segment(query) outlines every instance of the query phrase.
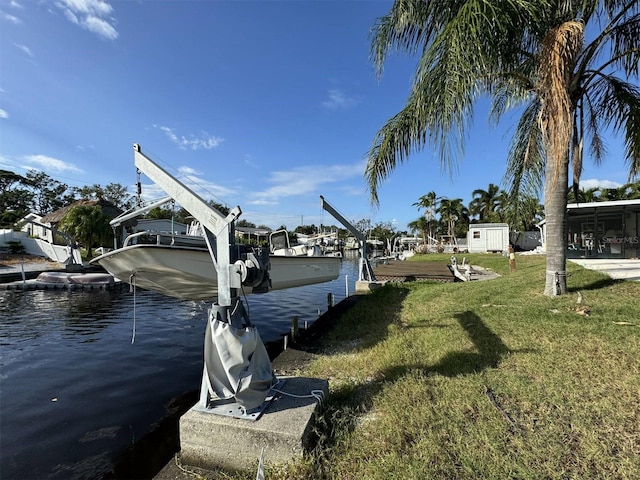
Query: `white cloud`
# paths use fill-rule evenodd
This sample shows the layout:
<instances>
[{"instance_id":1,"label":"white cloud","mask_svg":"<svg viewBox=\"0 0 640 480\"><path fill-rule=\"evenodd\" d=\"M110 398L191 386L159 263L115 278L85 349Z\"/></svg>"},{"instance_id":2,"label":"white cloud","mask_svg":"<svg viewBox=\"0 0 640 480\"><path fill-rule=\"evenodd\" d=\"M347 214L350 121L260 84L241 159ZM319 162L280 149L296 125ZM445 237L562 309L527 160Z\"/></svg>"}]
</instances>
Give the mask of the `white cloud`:
<instances>
[{"instance_id":1,"label":"white cloud","mask_svg":"<svg viewBox=\"0 0 640 480\"><path fill-rule=\"evenodd\" d=\"M359 162L355 164L324 166L317 165L309 166L303 166L287 171L280 171L272 172L270 177L267 181L274 185L263 191L251 193L249 203L256 205L276 205L281 198L318 193L319 187L323 185L342 182L356 176L361 176L364 170L364 162Z\"/></svg>"},{"instance_id":2,"label":"white cloud","mask_svg":"<svg viewBox=\"0 0 640 480\"><path fill-rule=\"evenodd\" d=\"M201 173L194 169L190 167L186 166L183 166L178 168L178 170L182 175L187 176L193 175L197 176L202 174Z\"/></svg>"},{"instance_id":3,"label":"white cloud","mask_svg":"<svg viewBox=\"0 0 640 480\"><path fill-rule=\"evenodd\" d=\"M0 17L5 20L10 22L16 25L19 25L23 23L21 19L13 15L3 11L0 11Z\"/></svg>"},{"instance_id":4,"label":"white cloud","mask_svg":"<svg viewBox=\"0 0 640 480\"><path fill-rule=\"evenodd\" d=\"M247 204L255 206L271 206L276 205L279 203L276 201L271 201L263 199L260 199L256 200L248 200Z\"/></svg>"},{"instance_id":5,"label":"white cloud","mask_svg":"<svg viewBox=\"0 0 640 480\"><path fill-rule=\"evenodd\" d=\"M90 151L94 151L95 149L96 148L92 145L80 145L80 144L75 146L75 150L81 152Z\"/></svg>"},{"instance_id":6,"label":"white cloud","mask_svg":"<svg viewBox=\"0 0 640 480\"><path fill-rule=\"evenodd\" d=\"M1 155L0 156L0 168L5 169L10 169L15 168L13 161Z\"/></svg>"},{"instance_id":7,"label":"white cloud","mask_svg":"<svg viewBox=\"0 0 640 480\"><path fill-rule=\"evenodd\" d=\"M199 137L192 135L188 137L177 135L171 128L163 126L154 125L154 127L158 128L166 134L170 141L178 145L182 149L200 150L202 149L209 150L218 147L224 140L223 138L212 136L206 133L201 133Z\"/></svg>"},{"instance_id":8,"label":"white cloud","mask_svg":"<svg viewBox=\"0 0 640 480\"><path fill-rule=\"evenodd\" d=\"M23 157L29 164L38 166L44 170L59 172L70 172L81 173L84 171L74 165L55 158L42 155L31 155Z\"/></svg>"},{"instance_id":9,"label":"white cloud","mask_svg":"<svg viewBox=\"0 0 640 480\"><path fill-rule=\"evenodd\" d=\"M24 45L14 43L14 45L25 53L30 57L32 57L34 56L30 48Z\"/></svg>"},{"instance_id":10,"label":"white cloud","mask_svg":"<svg viewBox=\"0 0 640 480\"><path fill-rule=\"evenodd\" d=\"M614 181L607 180L591 179L580 180L580 189L584 190L588 190L594 188L617 188L623 185L619 183Z\"/></svg>"},{"instance_id":11,"label":"white cloud","mask_svg":"<svg viewBox=\"0 0 640 480\"><path fill-rule=\"evenodd\" d=\"M322 102L323 107L332 110L342 110L350 108L357 104L357 99L354 97L347 96L344 92L339 89L331 89L328 93L328 99Z\"/></svg>"},{"instance_id":12,"label":"white cloud","mask_svg":"<svg viewBox=\"0 0 640 480\"><path fill-rule=\"evenodd\" d=\"M6 110L0 109L0 118L5 119L9 118L9 114L5 111Z\"/></svg>"},{"instance_id":13,"label":"white cloud","mask_svg":"<svg viewBox=\"0 0 640 480\"><path fill-rule=\"evenodd\" d=\"M71 22L103 38L110 40L114 40L118 38L119 34L115 27L115 20L111 15L113 11L113 7L107 2L102 0L60 0L56 2L56 6L62 10L66 18Z\"/></svg>"},{"instance_id":14,"label":"white cloud","mask_svg":"<svg viewBox=\"0 0 640 480\"><path fill-rule=\"evenodd\" d=\"M258 168L259 166L252 155L248 154L245 154L244 159L244 164L252 168Z\"/></svg>"}]
</instances>

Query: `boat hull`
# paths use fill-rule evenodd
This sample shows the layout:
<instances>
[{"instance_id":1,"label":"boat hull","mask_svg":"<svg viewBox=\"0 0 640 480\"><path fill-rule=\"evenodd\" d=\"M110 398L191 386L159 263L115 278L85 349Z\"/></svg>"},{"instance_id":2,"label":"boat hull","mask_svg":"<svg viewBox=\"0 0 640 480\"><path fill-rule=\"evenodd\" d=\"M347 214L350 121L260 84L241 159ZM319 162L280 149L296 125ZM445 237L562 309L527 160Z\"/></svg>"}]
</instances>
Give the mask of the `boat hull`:
<instances>
[{"instance_id":1,"label":"boat hull","mask_svg":"<svg viewBox=\"0 0 640 480\"><path fill-rule=\"evenodd\" d=\"M112 275L122 281L144 289L155 291L173 297L192 300L211 300L217 296L217 274L208 250L197 248L139 244L124 247L95 258L91 263L98 263ZM271 282L270 290L278 290L326 282L334 280L339 276L341 259L333 257L280 256L271 255L270 260L271 268L269 274ZM244 287L244 293L253 293L251 287Z\"/></svg>"}]
</instances>

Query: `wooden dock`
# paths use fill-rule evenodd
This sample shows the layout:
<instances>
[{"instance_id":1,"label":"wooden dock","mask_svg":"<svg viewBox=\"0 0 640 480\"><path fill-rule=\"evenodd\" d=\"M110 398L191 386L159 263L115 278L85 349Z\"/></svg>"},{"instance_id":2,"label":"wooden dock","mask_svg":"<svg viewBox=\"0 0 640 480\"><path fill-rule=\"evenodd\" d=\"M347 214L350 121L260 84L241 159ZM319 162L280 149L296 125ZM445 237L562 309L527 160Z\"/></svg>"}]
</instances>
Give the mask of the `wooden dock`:
<instances>
[{"instance_id":1,"label":"wooden dock","mask_svg":"<svg viewBox=\"0 0 640 480\"><path fill-rule=\"evenodd\" d=\"M373 267L374 274L377 280L382 281L386 280L396 282L422 281L427 280L442 282L454 282L456 278L446 262L416 262L391 260L386 263L377 265Z\"/></svg>"}]
</instances>

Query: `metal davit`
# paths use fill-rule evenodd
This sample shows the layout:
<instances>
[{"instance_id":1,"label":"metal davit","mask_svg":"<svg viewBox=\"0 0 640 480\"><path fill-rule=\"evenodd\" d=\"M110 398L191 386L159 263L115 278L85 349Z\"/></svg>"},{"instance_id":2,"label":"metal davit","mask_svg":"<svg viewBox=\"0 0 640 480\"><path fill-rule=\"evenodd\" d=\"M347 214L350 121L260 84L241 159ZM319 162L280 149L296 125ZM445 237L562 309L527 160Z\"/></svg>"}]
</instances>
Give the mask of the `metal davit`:
<instances>
[{"instance_id":1,"label":"metal davit","mask_svg":"<svg viewBox=\"0 0 640 480\"><path fill-rule=\"evenodd\" d=\"M201 411L256 420L273 397L270 392L276 381L267 352L255 326L251 323L239 295L239 290L245 285L264 290L269 289L269 251L263 248L252 248L235 244L235 222L242 213L238 205L226 216L207 203L189 188L143 154L139 145L134 143L134 156L135 166L199 221L205 233L204 237L217 274L217 297L209 311L204 343L204 365L200 397L196 408ZM211 298L216 297L216 292L212 292Z\"/></svg>"}]
</instances>

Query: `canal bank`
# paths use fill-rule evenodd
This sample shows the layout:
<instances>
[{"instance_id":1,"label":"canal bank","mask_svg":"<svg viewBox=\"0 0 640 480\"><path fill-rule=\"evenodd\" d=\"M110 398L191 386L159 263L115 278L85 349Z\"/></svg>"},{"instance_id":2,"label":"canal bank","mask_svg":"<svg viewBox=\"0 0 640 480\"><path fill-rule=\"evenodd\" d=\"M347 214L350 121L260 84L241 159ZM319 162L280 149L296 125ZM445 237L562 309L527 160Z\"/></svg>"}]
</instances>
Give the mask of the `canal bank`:
<instances>
[{"instance_id":1,"label":"canal bank","mask_svg":"<svg viewBox=\"0 0 640 480\"><path fill-rule=\"evenodd\" d=\"M7 283L17 281L24 279L35 279L40 273L50 271L65 271L65 265L61 263L50 261L42 257L38 257L31 255L17 255L0 253L0 283Z\"/></svg>"}]
</instances>

